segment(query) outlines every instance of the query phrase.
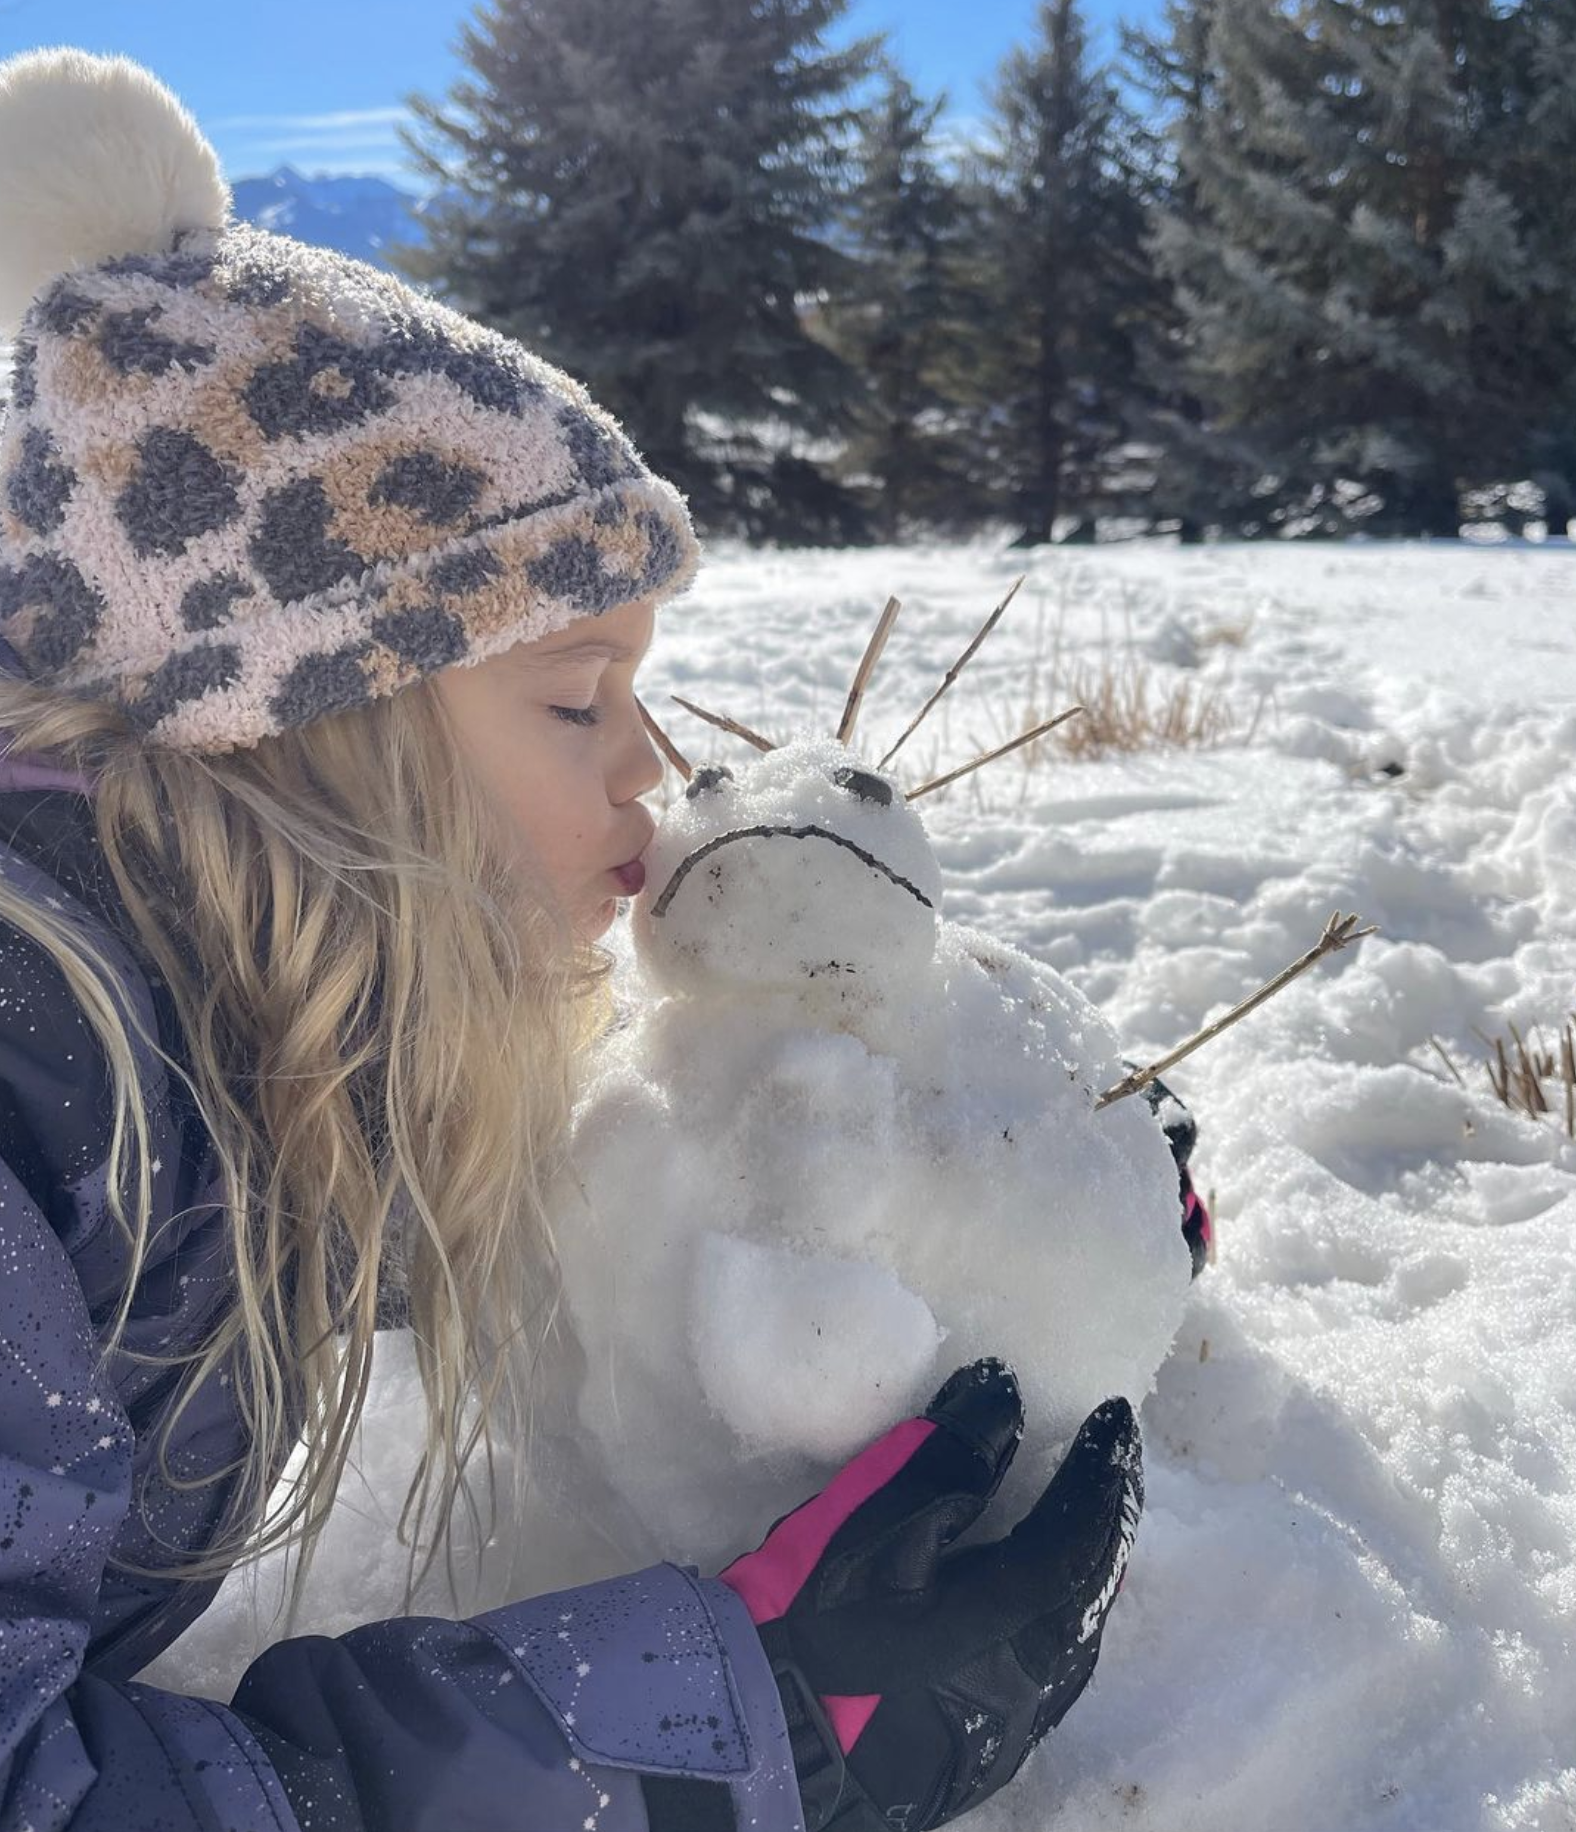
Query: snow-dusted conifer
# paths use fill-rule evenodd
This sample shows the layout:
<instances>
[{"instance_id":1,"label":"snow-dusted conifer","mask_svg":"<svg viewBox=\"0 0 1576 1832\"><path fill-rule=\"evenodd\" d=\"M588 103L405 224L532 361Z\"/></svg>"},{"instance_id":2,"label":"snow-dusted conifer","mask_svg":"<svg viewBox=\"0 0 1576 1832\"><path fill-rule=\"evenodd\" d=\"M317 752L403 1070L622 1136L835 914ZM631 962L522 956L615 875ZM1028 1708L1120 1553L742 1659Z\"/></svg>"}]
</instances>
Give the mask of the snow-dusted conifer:
<instances>
[{"instance_id":1,"label":"snow-dusted conifer","mask_svg":"<svg viewBox=\"0 0 1576 1832\"><path fill-rule=\"evenodd\" d=\"M1008 54L993 90L987 137L972 164L970 189L978 225L972 254L985 300L979 343L976 467L994 480L997 511L1019 527L1018 546L1049 541L1059 516L1081 517L1079 536L1092 532L1092 516L1120 500L1122 470L1138 424L1134 326L1153 306L1157 281L1143 247L1145 217L1136 150L1137 125L1106 70L1091 67L1077 0L1045 0L1037 12L1037 40Z\"/></svg>"},{"instance_id":2,"label":"snow-dusted conifer","mask_svg":"<svg viewBox=\"0 0 1576 1832\"><path fill-rule=\"evenodd\" d=\"M1152 295L1150 311L1135 328L1136 358L1147 404L1142 436L1151 456L1150 513L1161 523L1174 520L1180 540L1191 545L1210 535L1241 535L1258 527L1264 510L1252 493L1265 467L1242 437L1214 423L1189 383L1187 367L1188 317L1172 286L1163 283ZM1144 162L1144 190L1152 220L1162 214L1187 221L1198 208L1190 166L1178 158L1178 146L1200 131L1200 118L1214 103L1208 40L1215 0L1167 0L1162 28L1119 27L1129 83L1150 98L1152 110L1138 143Z\"/></svg>"},{"instance_id":3,"label":"snow-dusted conifer","mask_svg":"<svg viewBox=\"0 0 1576 1832\"><path fill-rule=\"evenodd\" d=\"M1257 449L1277 487L1267 501L1266 523L1337 532L1362 519L1369 528L1450 536L1460 527L1459 493L1471 483L1524 474L1538 348L1551 307L1553 271L1537 257L1512 167L1526 111L1511 82L1523 25L1487 0L1310 0L1291 8L1264 7L1258 0L1212 0L1208 31L1210 103L1178 122L1177 159L1188 184L1182 204L1160 215L1155 250L1188 317L1189 379L1217 426Z\"/></svg>"},{"instance_id":4,"label":"snow-dusted conifer","mask_svg":"<svg viewBox=\"0 0 1576 1832\"><path fill-rule=\"evenodd\" d=\"M872 528L879 540L895 540L919 526L956 534L967 531L979 503L957 424L979 315L972 268L965 256L964 205L936 137L936 122L948 98L923 99L900 72L888 64L882 98L864 117L854 162L857 176L843 219L860 266L829 303L822 324L834 347L865 377L866 393L838 466L839 475L868 495Z\"/></svg>"},{"instance_id":5,"label":"snow-dusted conifer","mask_svg":"<svg viewBox=\"0 0 1576 1832\"><path fill-rule=\"evenodd\" d=\"M425 173L446 190L429 214L430 244L395 257L402 271L572 372L622 422L653 467L687 492L698 525L766 538L845 539L858 525L857 509L804 444L840 433L859 380L804 324L803 305L842 283L851 261L824 233L844 186L854 118L844 94L869 74L878 39L831 50L822 40L848 0L788 0L740 5L734 0L657 0L641 10L618 0L491 0L461 34L466 74L443 103L412 97L419 127L406 141Z\"/></svg>"},{"instance_id":6,"label":"snow-dusted conifer","mask_svg":"<svg viewBox=\"0 0 1576 1832\"><path fill-rule=\"evenodd\" d=\"M1549 534L1561 535L1576 517L1576 187L1571 180L1576 168L1576 10L1568 0L1524 0L1517 17L1521 26L1518 92L1526 109L1526 130L1512 154L1525 231L1535 248L1537 261L1560 274L1560 283L1547 295L1551 308L1540 328L1545 348L1539 364L1546 381L1543 410L1531 427L1529 477L1543 493L1542 516Z\"/></svg>"}]
</instances>

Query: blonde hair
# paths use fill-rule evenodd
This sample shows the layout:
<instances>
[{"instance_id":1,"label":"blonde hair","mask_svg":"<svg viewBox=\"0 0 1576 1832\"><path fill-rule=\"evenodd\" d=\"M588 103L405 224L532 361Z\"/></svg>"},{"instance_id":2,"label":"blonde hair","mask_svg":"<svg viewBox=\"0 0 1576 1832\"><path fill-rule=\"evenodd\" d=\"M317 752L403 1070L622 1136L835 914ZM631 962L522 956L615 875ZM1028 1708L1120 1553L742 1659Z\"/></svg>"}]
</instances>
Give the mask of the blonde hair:
<instances>
[{"instance_id":1,"label":"blonde hair","mask_svg":"<svg viewBox=\"0 0 1576 1832\"><path fill-rule=\"evenodd\" d=\"M158 1445L163 1479L181 1488L167 1452L196 1386L227 1368L249 1436L243 1458L201 1480L235 1479L229 1529L174 1574L201 1581L284 1546L295 1554L292 1619L368 1393L381 1280L402 1278L425 1401L425 1448L400 1516L400 1538L413 1520L406 1608L425 1528L431 1565L478 1445L492 1470L495 1432L529 1433L529 1359L553 1320L558 1281L546 1195L564 1161L580 1051L611 1021L610 954L579 941L544 881L524 877L488 795L465 766L442 702L426 682L220 756L149 747L120 712L0 675L0 745L82 771L94 781L93 824L117 890L178 1011L190 1073L146 1039L193 1093L217 1152L234 1255L236 1302L182 1362L190 1364ZM0 918L49 951L103 1049L115 1092L107 1202L131 1246L131 1271L103 1348L118 1348L150 1237L149 1137L136 1059L109 988L116 971L70 916L32 902L0 878ZM136 1196L129 1215L122 1199L130 1132L137 1138ZM274 1486L292 1450L294 1477Z\"/></svg>"}]
</instances>

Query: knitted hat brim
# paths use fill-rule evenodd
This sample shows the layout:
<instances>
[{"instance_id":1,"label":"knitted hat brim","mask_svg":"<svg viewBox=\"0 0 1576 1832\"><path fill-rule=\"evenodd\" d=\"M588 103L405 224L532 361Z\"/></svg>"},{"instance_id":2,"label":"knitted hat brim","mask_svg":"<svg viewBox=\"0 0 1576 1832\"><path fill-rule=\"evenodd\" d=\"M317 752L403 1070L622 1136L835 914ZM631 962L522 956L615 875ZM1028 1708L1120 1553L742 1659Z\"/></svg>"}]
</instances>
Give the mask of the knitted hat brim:
<instances>
[{"instance_id":1,"label":"knitted hat brim","mask_svg":"<svg viewBox=\"0 0 1576 1832\"><path fill-rule=\"evenodd\" d=\"M65 694L119 705L150 743L212 755L247 747L290 726L386 697L448 666L467 666L637 600L658 605L689 587L699 570L700 550L678 490L659 477L623 481L600 492L374 567L355 577L248 622L244 601L231 607L229 620L149 659L125 656L110 676L97 669L57 683Z\"/></svg>"}]
</instances>

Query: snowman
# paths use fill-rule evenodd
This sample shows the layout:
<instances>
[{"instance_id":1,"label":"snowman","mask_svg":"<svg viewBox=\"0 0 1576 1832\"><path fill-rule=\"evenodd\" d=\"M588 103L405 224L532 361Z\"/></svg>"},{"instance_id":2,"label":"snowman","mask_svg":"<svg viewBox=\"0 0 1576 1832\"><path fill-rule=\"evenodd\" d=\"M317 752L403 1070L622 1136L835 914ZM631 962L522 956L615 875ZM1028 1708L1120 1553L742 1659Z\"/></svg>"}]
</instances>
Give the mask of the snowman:
<instances>
[{"instance_id":1,"label":"snowman","mask_svg":"<svg viewBox=\"0 0 1576 1832\"><path fill-rule=\"evenodd\" d=\"M1146 1103L1095 1104L1123 1069L1113 1030L1080 992L1030 955L944 917L941 874L919 814L895 782L835 738L802 733L744 765L697 767L645 852L646 883L631 912L636 997L601 1046L576 1108L571 1163L556 1214L564 1323L575 1344L571 1435L605 1492L595 1511L607 1571L636 1556L719 1568L883 1431L922 1407L947 1373L981 1355L1002 1356L1018 1373L1030 1430L1003 1488L1000 1519L1014 1519L1042 1488L1087 1412L1110 1394L1143 1401L1177 1331L1192 1276L1191 1255L1178 1227L1176 1163Z\"/></svg>"}]
</instances>

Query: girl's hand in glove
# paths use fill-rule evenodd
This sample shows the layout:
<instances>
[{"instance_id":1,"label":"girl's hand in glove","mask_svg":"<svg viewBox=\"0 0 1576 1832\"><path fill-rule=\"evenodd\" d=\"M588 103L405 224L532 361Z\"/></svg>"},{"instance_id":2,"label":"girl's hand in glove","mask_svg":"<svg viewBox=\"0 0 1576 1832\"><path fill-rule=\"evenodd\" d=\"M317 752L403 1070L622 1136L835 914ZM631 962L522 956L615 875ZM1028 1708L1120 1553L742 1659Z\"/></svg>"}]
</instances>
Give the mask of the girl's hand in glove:
<instances>
[{"instance_id":1,"label":"girl's hand in glove","mask_svg":"<svg viewBox=\"0 0 1576 1832\"><path fill-rule=\"evenodd\" d=\"M954 1373L922 1416L902 1422L844 1467L823 1491L777 1523L760 1546L720 1573L751 1610L782 1692L809 1832L924 1832L951 1822L1003 1787L1076 1700L1094 1671L1107 1614L1121 1584L1143 1502L1140 1434L1129 1402L1114 1397L1092 1412L1046 1491L1005 1539L947 1550L982 1513L1011 1463L1024 1427L1017 1381L1002 1362L984 1359Z\"/></svg>"}]
</instances>

